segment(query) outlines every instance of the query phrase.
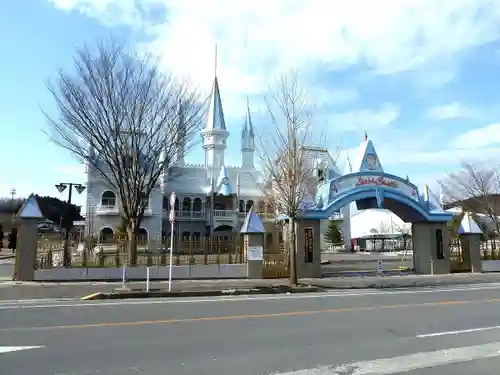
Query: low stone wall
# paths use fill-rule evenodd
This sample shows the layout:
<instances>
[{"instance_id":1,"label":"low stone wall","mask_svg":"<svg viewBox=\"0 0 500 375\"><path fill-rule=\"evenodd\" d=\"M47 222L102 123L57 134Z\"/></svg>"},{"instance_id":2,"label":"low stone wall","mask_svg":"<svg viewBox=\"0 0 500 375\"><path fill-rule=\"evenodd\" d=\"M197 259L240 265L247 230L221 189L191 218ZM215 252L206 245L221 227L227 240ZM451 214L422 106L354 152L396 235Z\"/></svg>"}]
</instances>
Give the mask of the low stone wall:
<instances>
[{"instance_id":1,"label":"low stone wall","mask_svg":"<svg viewBox=\"0 0 500 375\"><path fill-rule=\"evenodd\" d=\"M93 268L64 268L41 269L35 270L35 281L89 281L93 280L112 281L122 281L123 267ZM211 264L207 265L185 265L172 267L172 279L228 279L245 278L247 270L245 264ZM146 280L146 266L126 267L126 280ZM169 276L169 266L154 266L150 268L150 280L167 280Z\"/></svg>"},{"instance_id":2,"label":"low stone wall","mask_svg":"<svg viewBox=\"0 0 500 375\"><path fill-rule=\"evenodd\" d=\"M482 271L485 272L500 272L500 260L483 260L481 261L482 265Z\"/></svg>"}]
</instances>

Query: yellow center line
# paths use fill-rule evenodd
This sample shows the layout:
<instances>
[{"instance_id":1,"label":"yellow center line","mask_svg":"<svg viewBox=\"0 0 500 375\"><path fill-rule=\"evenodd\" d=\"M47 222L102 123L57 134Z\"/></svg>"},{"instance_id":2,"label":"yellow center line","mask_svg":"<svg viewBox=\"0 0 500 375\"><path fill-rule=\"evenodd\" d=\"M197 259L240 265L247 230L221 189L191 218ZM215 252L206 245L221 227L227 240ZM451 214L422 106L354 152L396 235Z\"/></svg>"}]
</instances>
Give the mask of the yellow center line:
<instances>
[{"instance_id":1,"label":"yellow center line","mask_svg":"<svg viewBox=\"0 0 500 375\"><path fill-rule=\"evenodd\" d=\"M335 313L362 311L367 311L379 309L410 308L437 306L464 305L466 304L487 303L500 302L500 298L495 299L473 300L454 300L411 304L384 305L360 307L342 308L338 308L315 310L296 311L272 313L235 315L186 318L177 318L161 320L128 321L126 322L109 322L89 324L62 325L46 326L42 326L3 328L0 331L39 330L73 329L84 328L121 327L147 325L168 324L192 322L219 321L281 317L285 317L304 316L316 314Z\"/></svg>"}]
</instances>

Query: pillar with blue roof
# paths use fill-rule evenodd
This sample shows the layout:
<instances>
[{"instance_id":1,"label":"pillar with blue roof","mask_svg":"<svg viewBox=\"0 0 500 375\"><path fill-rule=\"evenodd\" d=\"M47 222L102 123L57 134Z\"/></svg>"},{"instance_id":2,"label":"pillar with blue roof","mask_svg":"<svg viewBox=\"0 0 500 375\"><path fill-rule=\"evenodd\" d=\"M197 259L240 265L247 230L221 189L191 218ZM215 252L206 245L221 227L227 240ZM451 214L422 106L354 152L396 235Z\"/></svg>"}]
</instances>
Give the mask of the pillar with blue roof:
<instances>
[{"instance_id":1,"label":"pillar with blue roof","mask_svg":"<svg viewBox=\"0 0 500 375\"><path fill-rule=\"evenodd\" d=\"M462 250L462 263L468 268L464 271L482 272L482 266L480 248L481 239L483 232L481 228L469 212L465 212L458 229L458 234L460 235L460 239Z\"/></svg>"},{"instance_id":2,"label":"pillar with blue roof","mask_svg":"<svg viewBox=\"0 0 500 375\"><path fill-rule=\"evenodd\" d=\"M36 261L38 238L38 223L43 217L35 196L31 194L17 214L16 218L19 222L18 236L15 267L15 272L14 279L18 281L33 281Z\"/></svg>"},{"instance_id":3,"label":"pillar with blue roof","mask_svg":"<svg viewBox=\"0 0 500 375\"><path fill-rule=\"evenodd\" d=\"M241 228L240 232L243 236L244 255L247 261L247 278L252 279L261 279L262 275L264 256L264 241L265 231L263 223L257 214L250 209Z\"/></svg>"}]
</instances>

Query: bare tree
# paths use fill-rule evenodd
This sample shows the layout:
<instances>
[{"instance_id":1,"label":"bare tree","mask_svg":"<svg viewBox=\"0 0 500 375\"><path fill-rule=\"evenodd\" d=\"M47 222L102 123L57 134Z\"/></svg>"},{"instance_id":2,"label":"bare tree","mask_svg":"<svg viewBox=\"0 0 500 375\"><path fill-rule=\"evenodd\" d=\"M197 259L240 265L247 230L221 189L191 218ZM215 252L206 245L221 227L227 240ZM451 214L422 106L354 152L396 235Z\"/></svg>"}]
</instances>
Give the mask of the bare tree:
<instances>
[{"instance_id":1,"label":"bare tree","mask_svg":"<svg viewBox=\"0 0 500 375\"><path fill-rule=\"evenodd\" d=\"M498 166L479 162L475 163L462 162L460 171L448 174L443 180L438 181L443 191L447 204L460 205L466 210L471 212L484 214L490 219L494 226L496 233L500 233L500 222L498 216L500 213L500 171Z\"/></svg>"},{"instance_id":2,"label":"bare tree","mask_svg":"<svg viewBox=\"0 0 500 375\"><path fill-rule=\"evenodd\" d=\"M137 251L137 234L151 194L159 191L159 176L187 152L191 145L191 136L199 127L204 105L200 101L196 91L177 81L169 74L161 74L157 60L148 55L141 55L127 51L124 45L111 39L110 42L97 42L95 48L85 47L77 50L74 60L74 72L68 73L60 71L55 82L49 82L48 87L58 107L58 116L51 116L46 113L50 126L50 135L55 143L66 149L79 160L84 162L101 177L105 184L116 192L121 205L122 214L127 223L130 263L136 265Z\"/></svg>"},{"instance_id":3,"label":"bare tree","mask_svg":"<svg viewBox=\"0 0 500 375\"><path fill-rule=\"evenodd\" d=\"M260 135L258 139L260 143L259 151L261 155L264 178L263 191L278 212L287 217L289 222L288 239L288 261L290 269L290 284L297 284L296 255L296 223L303 213L314 204L310 197L318 182L318 178L314 173L314 163L309 157L307 145L312 141L312 112L307 104L305 92L299 87L296 74L289 75L284 75L278 80L276 89L271 89L272 95L266 99L267 109L272 125L270 134Z\"/></svg>"}]
</instances>

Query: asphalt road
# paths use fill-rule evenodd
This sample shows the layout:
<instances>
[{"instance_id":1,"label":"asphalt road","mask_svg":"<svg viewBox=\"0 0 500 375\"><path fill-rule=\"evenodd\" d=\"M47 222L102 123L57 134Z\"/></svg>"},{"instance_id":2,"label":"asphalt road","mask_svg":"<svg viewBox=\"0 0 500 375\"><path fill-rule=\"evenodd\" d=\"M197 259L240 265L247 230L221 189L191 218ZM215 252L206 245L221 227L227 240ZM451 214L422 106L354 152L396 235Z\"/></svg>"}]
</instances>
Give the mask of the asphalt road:
<instances>
[{"instance_id":1,"label":"asphalt road","mask_svg":"<svg viewBox=\"0 0 500 375\"><path fill-rule=\"evenodd\" d=\"M439 289L328 293L316 295L262 296L169 300L103 301L46 301L0 302L0 371L2 375L34 374L109 375L137 374L144 375L227 375L268 374L293 375L351 375L372 374L449 375L490 375L498 372L500 365L500 285Z\"/></svg>"}]
</instances>

